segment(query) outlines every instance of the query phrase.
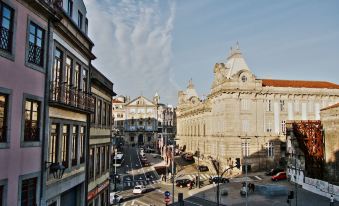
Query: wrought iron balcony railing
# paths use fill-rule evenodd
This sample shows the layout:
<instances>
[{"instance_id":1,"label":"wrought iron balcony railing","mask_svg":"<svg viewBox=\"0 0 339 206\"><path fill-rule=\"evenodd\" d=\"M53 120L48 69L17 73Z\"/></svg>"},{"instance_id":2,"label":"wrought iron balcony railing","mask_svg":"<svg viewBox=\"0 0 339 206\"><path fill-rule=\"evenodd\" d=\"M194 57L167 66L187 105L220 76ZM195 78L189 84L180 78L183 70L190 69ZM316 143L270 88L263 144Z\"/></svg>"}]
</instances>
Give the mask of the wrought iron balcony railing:
<instances>
[{"instance_id":1,"label":"wrought iron balcony railing","mask_svg":"<svg viewBox=\"0 0 339 206\"><path fill-rule=\"evenodd\" d=\"M45 2L51 6L51 7L55 9L60 9L58 10L62 9L63 3L63 1L61 0L42 0Z\"/></svg>"},{"instance_id":2,"label":"wrought iron balcony railing","mask_svg":"<svg viewBox=\"0 0 339 206\"><path fill-rule=\"evenodd\" d=\"M65 83L51 82L50 87L50 95L49 102L70 107L77 109L79 109L86 112L94 112L94 99L90 93L84 92L73 86Z\"/></svg>"},{"instance_id":3,"label":"wrought iron balcony railing","mask_svg":"<svg viewBox=\"0 0 339 206\"><path fill-rule=\"evenodd\" d=\"M29 42L29 47L28 58L28 62L33 63L40 66L43 66L43 52L44 52L43 48L42 48L38 46L33 44L34 43Z\"/></svg>"},{"instance_id":4,"label":"wrought iron balcony railing","mask_svg":"<svg viewBox=\"0 0 339 206\"><path fill-rule=\"evenodd\" d=\"M10 52L11 52L12 38L12 32L6 28L1 26L0 27L0 49L3 50Z\"/></svg>"}]
</instances>

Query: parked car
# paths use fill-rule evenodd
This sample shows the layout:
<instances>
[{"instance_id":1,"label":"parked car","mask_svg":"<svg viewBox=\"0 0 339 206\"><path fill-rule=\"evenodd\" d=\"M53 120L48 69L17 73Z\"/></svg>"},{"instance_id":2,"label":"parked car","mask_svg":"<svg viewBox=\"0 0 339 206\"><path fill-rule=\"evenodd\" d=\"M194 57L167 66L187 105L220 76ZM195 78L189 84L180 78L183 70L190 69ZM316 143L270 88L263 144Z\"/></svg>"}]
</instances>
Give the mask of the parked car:
<instances>
[{"instance_id":1,"label":"parked car","mask_svg":"<svg viewBox=\"0 0 339 206\"><path fill-rule=\"evenodd\" d=\"M271 176L275 175L280 172L283 172L285 170L281 168L273 168L271 169L265 173L266 175Z\"/></svg>"},{"instance_id":2,"label":"parked car","mask_svg":"<svg viewBox=\"0 0 339 206\"><path fill-rule=\"evenodd\" d=\"M110 204L114 204L123 202L124 198L123 197L119 195L114 192L113 192L111 193L110 194Z\"/></svg>"},{"instance_id":3,"label":"parked car","mask_svg":"<svg viewBox=\"0 0 339 206\"><path fill-rule=\"evenodd\" d=\"M280 172L275 175L271 177L273 178L271 178L273 182L274 181L283 180L287 179L287 177L286 172Z\"/></svg>"},{"instance_id":4,"label":"parked car","mask_svg":"<svg viewBox=\"0 0 339 206\"><path fill-rule=\"evenodd\" d=\"M209 171L209 168L207 166L203 165L199 165L198 167L197 165L197 169L201 172Z\"/></svg>"},{"instance_id":5,"label":"parked car","mask_svg":"<svg viewBox=\"0 0 339 206\"><path fill-rule=\"evenodd\" d=\"M186 187L193 181L189 179L178 179L180 180L176 180L176 186L178 187L182 187L180 188L185 187Z\"/></svg>"},{"instance_id":6,"label":"parked car","mask_svg":"<svg viewBox=\"0 0 339 206\"><path fill-rule=\"evenodd\" d=\"M142 185L137 185L139 186L135 186L132 192L134 193L132 194L141 194L146 192L147 191L146 187Z\"/></svg>"},{"instance_id":7,"label":"parked car","mask_svg":"<svg viewBox=\"0 0 339 206\"><path fill-rule=\"evenodd\" d=\"M229 183L229 179L227 178L221 177L223 178L216 176L212 177L211 176L209 180L210 184L214 183L219 183L217 182L222 183Z\"/></svg>"}]
</instances>

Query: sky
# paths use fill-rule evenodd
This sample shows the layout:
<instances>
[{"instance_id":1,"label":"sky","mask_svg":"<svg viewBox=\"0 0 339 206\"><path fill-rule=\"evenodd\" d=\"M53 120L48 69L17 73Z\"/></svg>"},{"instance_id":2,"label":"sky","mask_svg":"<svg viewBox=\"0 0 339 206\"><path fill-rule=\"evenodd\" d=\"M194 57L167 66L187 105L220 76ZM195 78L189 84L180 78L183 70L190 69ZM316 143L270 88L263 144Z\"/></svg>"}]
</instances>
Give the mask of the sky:
<instances>
[{"instance_id":1,"label":"sky","mask_svg":"<svg viewBox=\"0 0 339 206\"><path fill-rule=\"evenodd\" d=\"M92 63L114 83L114 91L119 95L129 96L133 99L141 95L151 99L157 91L161 102L167 104L177 105L177 95L179 90L185 90L190 79L192 79L198 94L202 98L209 94L213 79L214 63L225 62L231 46L239 42L240 48L251 71L259 78L299 80L315 80L339 83L339 1L333 0L322 1L318 0L202 0L84 0L87 10L87 17L89 21L89 35L95 45L93 52L98 58Z\"/></svg>"}]
</instances>

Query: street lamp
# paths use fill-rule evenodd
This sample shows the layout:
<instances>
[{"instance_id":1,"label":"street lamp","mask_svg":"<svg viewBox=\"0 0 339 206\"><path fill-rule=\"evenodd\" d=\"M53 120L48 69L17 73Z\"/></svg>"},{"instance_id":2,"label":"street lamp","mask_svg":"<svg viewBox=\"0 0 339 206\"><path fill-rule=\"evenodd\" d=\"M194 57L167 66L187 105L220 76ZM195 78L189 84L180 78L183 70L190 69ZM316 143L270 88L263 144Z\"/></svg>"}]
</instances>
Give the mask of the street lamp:
<instances>
[{"instance_id":1,"label":"street lamp","mask_svg":"<svg viewBox=\"0 0 339 206\"><path fill-rule=\"evenodd\" d=\"M172 154L173 152L172 163L172 174L173 178L172 185L172 204L174 204L174 199L175 195L174 191L175 187L174 188L175 180L175 173L174 169L175 159L176 141L181 139L175 138L173 142L173 149Z\"/></svg>"}]
</instances>

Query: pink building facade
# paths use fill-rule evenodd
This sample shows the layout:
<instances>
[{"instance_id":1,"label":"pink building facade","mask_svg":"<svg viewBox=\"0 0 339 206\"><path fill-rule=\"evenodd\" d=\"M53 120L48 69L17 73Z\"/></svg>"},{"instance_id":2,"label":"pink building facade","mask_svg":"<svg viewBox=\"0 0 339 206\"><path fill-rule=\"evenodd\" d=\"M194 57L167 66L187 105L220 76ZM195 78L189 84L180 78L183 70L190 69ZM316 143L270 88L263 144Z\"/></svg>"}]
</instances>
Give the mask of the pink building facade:
<instances>
[{"instance_id":1,"label":"pink building facade","mask_svg":"<svg viewBox=\"0 0 339 206\"><path fill-rule=\"evenodd\" d=\"M43 122L44 114L45 71L47 67L47 20L38 12L37 8L32 8L29 3L13 0L0 0L0 75L0 189L0 205L40 205L40 192L42 159L42 145L44 130L44 126Z\"/></svg>"}]
</instances>

